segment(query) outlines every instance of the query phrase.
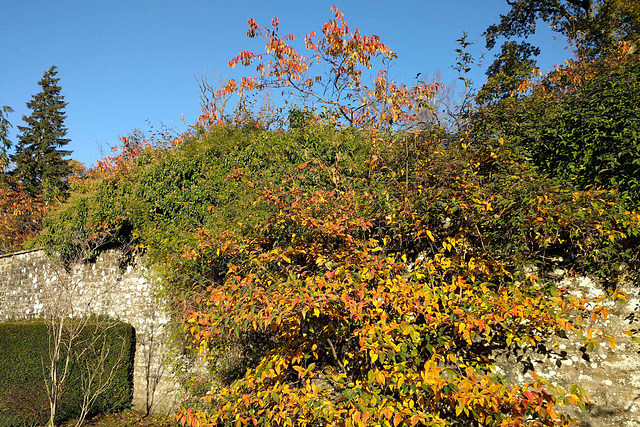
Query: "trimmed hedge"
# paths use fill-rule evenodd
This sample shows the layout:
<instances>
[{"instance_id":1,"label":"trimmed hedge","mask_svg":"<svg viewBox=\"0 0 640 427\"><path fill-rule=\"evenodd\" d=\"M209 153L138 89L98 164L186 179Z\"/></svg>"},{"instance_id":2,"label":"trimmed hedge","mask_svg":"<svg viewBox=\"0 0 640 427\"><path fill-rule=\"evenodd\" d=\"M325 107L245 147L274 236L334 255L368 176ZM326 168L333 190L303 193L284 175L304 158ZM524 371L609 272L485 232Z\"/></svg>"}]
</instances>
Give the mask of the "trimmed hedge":
<instances>
[{"instance_id":1,"label":"trimmed hedge","mask_svg":"<svg viewBox=\"0 0 640 427\"><path fill-rule=\"evenodd\" d=\"M45 387L44 378L48 358L49 344L46 323L42 320L0 323L0 427L43 425L49 420L49 405ZM133 366L135 347L135 333L131 324L119 323L106 332L110 350L108 363L115 364L124 344L126 359L117 366L116 373L107 390L98 397L89 412L89 416L101 413L117 412L130 407L133 394ZM79 417L82 401L82 395L80 383L81 367L84 360L74 361L57 413L56 423ZM89 323L80 339L87 338L95 329L97 323ZM89 350L87 357L92 357Z\"/></svg>"}]
</instances>

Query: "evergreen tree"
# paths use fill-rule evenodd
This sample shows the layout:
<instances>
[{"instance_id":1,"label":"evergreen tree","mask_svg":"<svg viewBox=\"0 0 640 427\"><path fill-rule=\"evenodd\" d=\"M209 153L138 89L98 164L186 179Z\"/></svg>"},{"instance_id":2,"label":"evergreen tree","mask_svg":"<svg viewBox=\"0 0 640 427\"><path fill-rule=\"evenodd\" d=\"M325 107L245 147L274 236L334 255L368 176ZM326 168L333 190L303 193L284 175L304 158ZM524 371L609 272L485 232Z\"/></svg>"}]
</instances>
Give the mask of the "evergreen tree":
<instances>
[{"instance_id":1,"label":"evergreen tree","mask_svg":"<svg viewBox=\"0 0 640 427\"><path fill-rule=\"evenodd\" d=\"M7 117L9 113L13 112L13 109L11 107L4 105L0 110L0 173L4 173L4 169L8 164L8 158L7 151L11 146L11 142L8 137L9 133L9 130L12 126ZM0 181L2 180L2 176L0 176Z\"/></svg>"},{"instance_id":2,"label":"evergreen tree","mask_svg":"<svg viewBox=\"0 0 640 427\"><path fill-rule=\"evenodd\" d=\"M66 138L67 130L64 124L65 114L63 110L67 104L61 94L61 89L58 82L56 66L52 66L38 83L42 87L42 91L32 97L26 106L33 112L28 116L22 116L26 126L18 126L20 133L15 153L11 158L15 165L13 173L23 185L28 194L32 197L42 195L47 199L53 199L61 195L65 195L68 190L67 178L71 172L70 160L64 158L72 153L61 148L67 145L70 140Z\"/></svg>"}]
</instances>

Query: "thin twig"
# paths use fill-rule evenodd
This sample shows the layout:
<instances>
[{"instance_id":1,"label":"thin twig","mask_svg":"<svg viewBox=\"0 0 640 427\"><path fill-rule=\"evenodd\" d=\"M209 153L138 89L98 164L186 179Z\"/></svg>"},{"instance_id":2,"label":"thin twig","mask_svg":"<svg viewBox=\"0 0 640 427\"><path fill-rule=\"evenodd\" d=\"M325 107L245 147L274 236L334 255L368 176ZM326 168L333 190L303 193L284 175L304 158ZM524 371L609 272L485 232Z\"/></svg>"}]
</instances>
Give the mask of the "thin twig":
<instances>
[{"instance_id":1,"label":"thin twig","mask_svg":"<svg viewBox=\"0 0 640 427\"><path fill-rule=\"evenodd\" d=\"M329 345L332 352L333 356L340 368L341 368L342 372L346 374L347 372L344 366L339 359L336 352L335 348L333 344L329 338L326 338L327 342Z\"/></svg>"}]
</instances>

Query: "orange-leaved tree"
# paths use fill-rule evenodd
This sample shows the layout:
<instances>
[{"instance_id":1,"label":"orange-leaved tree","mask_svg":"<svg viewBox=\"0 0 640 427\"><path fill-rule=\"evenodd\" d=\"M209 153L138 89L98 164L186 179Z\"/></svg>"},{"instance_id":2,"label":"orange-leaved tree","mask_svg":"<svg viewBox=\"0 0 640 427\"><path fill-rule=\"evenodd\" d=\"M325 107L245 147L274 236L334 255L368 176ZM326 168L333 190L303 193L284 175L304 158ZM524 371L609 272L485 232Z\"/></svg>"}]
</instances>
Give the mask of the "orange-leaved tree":
<instances>
[{"instance_id":1,"label":"orange-leaved tree","mask_svg":"<svg viewBox=\"0 0 640 427\"><path fill-rule=\"evenodd\" d=\"M18 184L11 185L8 181L0 182L0 253L5 253L20 250L28 240L35 237L42 227L42 221L50 207L41 197L30 197L26 192L24 188Z\"/></svg>"},{"instance_id":2,"label":"orange-leaved tree","mask_svg":"<svg viewBox=\"0 0 640 427\"><path fill-rule=\"evenodd\" d=\"M242 78L240 82L229 80L214 94L219 97L231 94L245 95L252 92L268 89L283 89L290 94L312 103L315 107L323 109L323 117L330 121L359 126L385 129L403 127L415 121L416 114L420 109L428 107L428 101L441 85L436 83L421 83L411 87L390 80L387 68L381 68L373 79L366 79L363 73L380 65L386 67L397 56L377 35L365 36L357 29L351 31L343 14L335 7L331 7L334 18L323 25L321 38L313 31L304 36L305 53L301 53L290 43L296 39L291 33L280 37L278 17L272 20L271 26L261 27L252 18L248 22L250 27L246 34L251 38L260 37L266 40L265 53L242 52L228 63L230 67L255 65L256 74ZM218 118L221 112L213 111L213 103L203 116ZM314 73L315 66L319 71Z\"/></svg>"}]
</instances>

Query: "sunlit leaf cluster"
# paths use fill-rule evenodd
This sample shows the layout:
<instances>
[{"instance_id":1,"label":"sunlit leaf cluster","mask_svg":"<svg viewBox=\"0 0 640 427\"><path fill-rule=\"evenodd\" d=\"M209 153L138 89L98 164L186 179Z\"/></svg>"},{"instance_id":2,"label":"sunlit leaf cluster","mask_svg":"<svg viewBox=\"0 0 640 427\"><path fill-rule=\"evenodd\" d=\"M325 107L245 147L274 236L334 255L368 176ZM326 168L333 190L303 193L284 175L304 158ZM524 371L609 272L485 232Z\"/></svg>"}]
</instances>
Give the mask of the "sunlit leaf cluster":
<instances>
[{"instance_id":1,"label":"sunlit leaf cluster","mask_svg":"<svg viewBox=\"0 0 640 427\"><path fill-rule=\"evenodd\" d=\"M482 149L440 149L431 141L422 141L425 156L418 156L408 192L392 146L375 168L363 176L350 176L339 163L330 166L318 161L306 161L282 181L281 189L262 189L259 203L270 204L272 214L248 233L228 235L210 230L198 230L199 248L187 255L202 265L216 266L177 302L192 346L214 363L233 345L251 347L256 339L263 346L239 377L220 382L202 397L206 409L180 411L178 419L191 425L225 424L252 425L565 425L572 423L557 411L564 404L584 406L588 399L575 387L568 393L535 376L531 383L514 384L494 372L495 355L513 346L535 350L552 349L554 340L568 332L581 336L581 319L575 320L575 312L597 320L608 315L605 309L587 304L588 300L571 298L524 273L523 263L542 261L549 250L575 251L574 267L586 268L597 261L592 256L594 250L606 258L606 247L626 238L605 200L608 194L569 192L515 162L509 149L497 142ZM591 345L610 338L601 331L587 331L584 340ZM323 186L307 186L309 180L330 174ZM560 204L585 207L573 210L560 209ZM260 183L247 181L246 185L260 188ZM447 173L446 167L461 168Z\"/></svg>"}]
</instances>

